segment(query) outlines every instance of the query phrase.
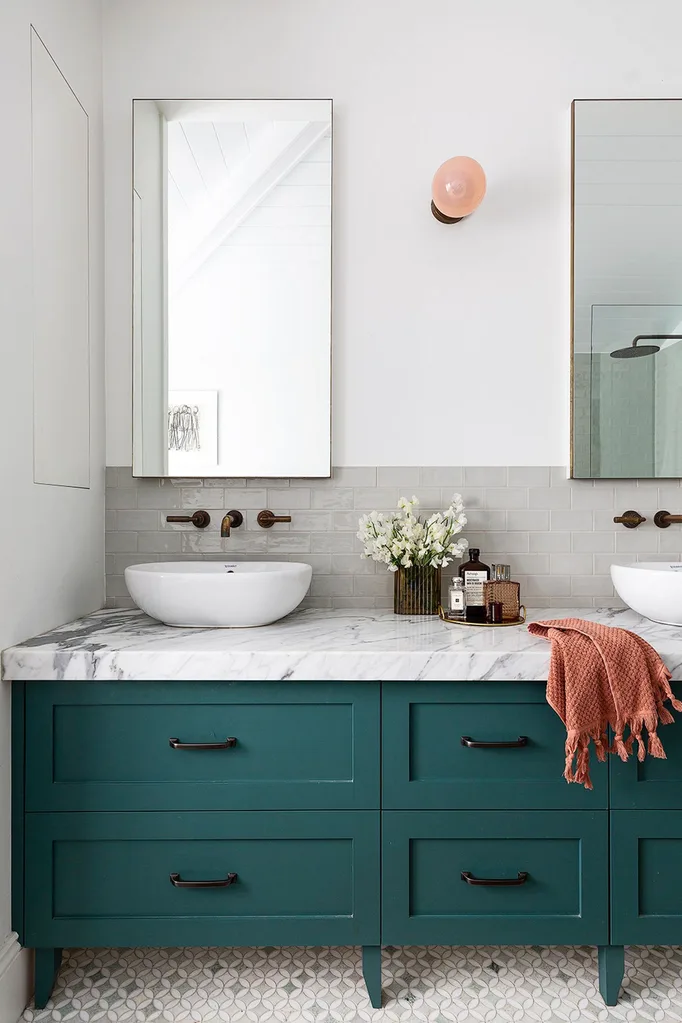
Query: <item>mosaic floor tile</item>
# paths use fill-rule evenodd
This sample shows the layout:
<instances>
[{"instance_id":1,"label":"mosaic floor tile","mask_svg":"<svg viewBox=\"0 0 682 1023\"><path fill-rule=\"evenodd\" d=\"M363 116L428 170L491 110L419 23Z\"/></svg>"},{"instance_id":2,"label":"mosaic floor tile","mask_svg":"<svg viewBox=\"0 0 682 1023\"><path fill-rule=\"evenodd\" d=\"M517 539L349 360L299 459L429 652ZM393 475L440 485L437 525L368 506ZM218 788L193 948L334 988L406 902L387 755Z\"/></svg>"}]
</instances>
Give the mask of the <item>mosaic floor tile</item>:
<instances>
[{"instance_id":1,"label":"mosaic floor tile","mask_svg":"<svg viewBox=\"0 0 682 1023\"><path fill-rule=\"evenodd\" d=\"M383 958L383 1008L371 1009L362 978L359 948L320 948L82 949L66 951L52 1000L44 1010L27 1009L22 1018L29 1023L106 1021L140 1023L153 1020L188 1023L252 1021L256 1023L353 1023L358 1020L373 1023L499 1023L555 1023L627 1021L660 1021L682 1023L682 947L634 947L626 950L626 975L619 1006L606 1008L598 994L596 950L590 947L447 947L385 948Z\"/></svg>"}]
</instances>

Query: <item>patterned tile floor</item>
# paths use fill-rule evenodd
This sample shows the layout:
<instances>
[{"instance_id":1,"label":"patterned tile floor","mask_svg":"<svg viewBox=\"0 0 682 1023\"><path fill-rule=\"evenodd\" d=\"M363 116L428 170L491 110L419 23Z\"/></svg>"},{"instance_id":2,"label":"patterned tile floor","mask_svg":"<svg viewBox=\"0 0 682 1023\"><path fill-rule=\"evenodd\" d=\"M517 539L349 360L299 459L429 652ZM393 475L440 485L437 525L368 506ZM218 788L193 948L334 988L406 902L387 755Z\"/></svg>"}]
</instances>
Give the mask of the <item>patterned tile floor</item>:
<instances>
[{"instance_id":1,"label":"patterned tile floor","mask_svg":"<svg viewBox=\"0 0 682 1023\"><path fill-rule=\"evenodd\" d=\"M583 947L436 947L385 949L383 1009L373 1010L369 1005L361 974L358 948L131 949L71 950L65 953L53 999L43 1011L27 1009L22 1018L33 1023L52 1021L164 1021L190 1023L225 1021L340 1023L391 1021L445 1023L516 1021L682 1021L682 948L639 947L626 950L626 976L619 1006L606 1009L597 992L596 950Z\"/></svg>"}]
</instances>

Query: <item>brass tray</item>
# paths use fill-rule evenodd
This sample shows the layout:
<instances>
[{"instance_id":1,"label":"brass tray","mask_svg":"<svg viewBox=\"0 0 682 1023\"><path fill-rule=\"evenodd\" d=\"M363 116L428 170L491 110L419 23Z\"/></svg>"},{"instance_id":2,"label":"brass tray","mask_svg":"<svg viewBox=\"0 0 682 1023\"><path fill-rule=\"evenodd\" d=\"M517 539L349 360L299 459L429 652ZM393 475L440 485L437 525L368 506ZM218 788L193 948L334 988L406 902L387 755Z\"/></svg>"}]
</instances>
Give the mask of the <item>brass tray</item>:
<instances>
[{"instance_id":1,"label":"brass tray","mask_svg":"<svg viewBox=\"0 0 682 1023\"><path fill-rule=\"evenodd\" d=\"M497 628L502 627L513 627L521 625L526 622L526 609L524 605L520 605L520 614L519 618L511 621L505 621L497 623L468 621L464 620L450 619L445 616L444 608L440 605L438 612L439 618L447 624L452 625L458 625L472 627Z\"/></svg>"}]
</instances>

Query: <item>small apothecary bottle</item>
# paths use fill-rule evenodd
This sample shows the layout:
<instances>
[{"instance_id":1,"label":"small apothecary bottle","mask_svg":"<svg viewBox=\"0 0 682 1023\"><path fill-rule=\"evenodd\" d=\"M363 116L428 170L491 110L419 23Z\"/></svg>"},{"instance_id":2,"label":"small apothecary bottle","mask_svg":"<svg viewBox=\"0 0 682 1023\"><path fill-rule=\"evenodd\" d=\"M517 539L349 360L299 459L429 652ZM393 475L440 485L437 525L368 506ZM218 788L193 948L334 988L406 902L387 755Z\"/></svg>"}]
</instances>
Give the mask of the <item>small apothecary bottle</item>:
<instances>
[{"instance_id":1,"label":"small apothecary bottle","mask_svg":"<svg viewBox=\"0 0 682 1023\"><path fill-rule=\"evenodd\" d=\"M470 560L459 567L459 574L463 581L466 595L466 621L485 622L486 616L486 605L484 591L484 585L490 578L491 571L489 566L479 560L480 550L476 548L469 548Z\"/></svg>"},{"instance_id":2,"label":"small apothecary bottle","mask_svg":"<svg viewBox=\"0 0 682 1023\"><path fill-rule=\"evenodd\" d=\"M511 580L510 565L496 564L492 566L492 579L484 584L484 596L486 608L492 604L498 602L502 604L502 621L518 621L520 614L520 583Z\"/></svg>"},{"instance_id":3,"label":"small apothecary bottle","mask_svg":"<svg viewBox=\"0 0 682 1023\"><path fill-rule=\"evenodd\" d=\"M454 620L465 620L466 614L466 594L463 580L456 576L452 578L448 591L448 606L446 614L447 617Z\"/></svg>"}]
</instances>

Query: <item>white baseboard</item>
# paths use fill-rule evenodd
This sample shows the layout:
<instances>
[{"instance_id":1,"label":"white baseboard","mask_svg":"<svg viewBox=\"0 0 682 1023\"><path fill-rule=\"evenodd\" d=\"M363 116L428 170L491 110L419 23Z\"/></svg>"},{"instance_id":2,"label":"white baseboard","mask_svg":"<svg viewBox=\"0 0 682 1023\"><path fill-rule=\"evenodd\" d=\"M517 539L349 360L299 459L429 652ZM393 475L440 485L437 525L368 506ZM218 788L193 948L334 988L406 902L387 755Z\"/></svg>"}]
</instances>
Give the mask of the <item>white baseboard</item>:
<instances>
[{"instance_id":1,"label":"white baseboard","mask_svg":"<svg viewBox=\"0 0 682 1023\"><path fill-rule=\"evenodd\" d=\"M0 946L0 1023L17 1023L32 995L32 959L30 951L21 947L18 942L16 933L12 932Z\"/></svg>"}]
</instances>

